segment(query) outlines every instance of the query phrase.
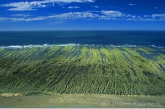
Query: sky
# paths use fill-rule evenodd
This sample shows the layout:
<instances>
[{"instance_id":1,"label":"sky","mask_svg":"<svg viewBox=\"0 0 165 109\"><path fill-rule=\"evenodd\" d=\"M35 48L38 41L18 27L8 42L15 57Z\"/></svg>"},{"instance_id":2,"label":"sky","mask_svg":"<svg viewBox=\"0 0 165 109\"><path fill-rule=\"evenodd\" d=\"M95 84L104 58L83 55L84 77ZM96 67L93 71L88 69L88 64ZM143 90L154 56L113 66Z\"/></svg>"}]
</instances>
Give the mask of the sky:
<instances>
[{"instance_id":1,"label":"sky","mask_svg":"<svg viewBox=\"0 0 165 109\"><path fill-rule=\"evenodd\" d=\"M0 31L21 30L161 30L165 31L165 0L0 0Z\"/></svg>"}]
</instances>

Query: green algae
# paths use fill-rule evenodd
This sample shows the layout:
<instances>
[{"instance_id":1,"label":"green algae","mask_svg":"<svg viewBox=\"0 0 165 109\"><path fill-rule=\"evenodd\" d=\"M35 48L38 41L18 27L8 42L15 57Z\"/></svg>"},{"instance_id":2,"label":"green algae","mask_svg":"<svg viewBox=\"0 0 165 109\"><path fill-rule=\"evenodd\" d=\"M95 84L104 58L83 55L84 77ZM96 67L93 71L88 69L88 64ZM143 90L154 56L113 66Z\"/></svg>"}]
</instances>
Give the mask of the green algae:
<instances>
[{"instance_id":1,"label":"green algae","mask_svg":"<svg viewBox=\"0 0 165 109\"><path fill-rule=\"evenodd\" d=\"M130 48L128 47L122 47L120 48L104 46L99 47L87 46L54 46L52 47L45 47L39 48L39 47L20 49L4 49L0 50L1 57L0 60L0 92L7 93L30 93L34 92L55 93L90 93L101 94L124 95L165 95L165 55L160 53L160 55L147 57L143 55L141 55L141 51L147 54L151 54L159 51L153 48L143 47Z\"/></svg>"}]
</instances>

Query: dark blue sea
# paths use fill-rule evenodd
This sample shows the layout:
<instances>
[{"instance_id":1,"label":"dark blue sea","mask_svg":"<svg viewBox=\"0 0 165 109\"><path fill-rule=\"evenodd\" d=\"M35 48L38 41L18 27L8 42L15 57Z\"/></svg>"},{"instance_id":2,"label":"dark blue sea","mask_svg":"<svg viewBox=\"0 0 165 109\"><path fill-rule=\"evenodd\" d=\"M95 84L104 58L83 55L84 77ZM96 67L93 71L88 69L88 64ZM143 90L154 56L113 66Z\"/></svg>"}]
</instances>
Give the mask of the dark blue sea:
<instances>
[{"instance_id":1,"label":"dark blue sea","mask_svg":"<svg viewBox=\"0 0 165 109\"><path fill-rule=\"evenodd\" d=\"M2 32L1 30L0 35L0 47L9 46L15 46L34 45L57 45L66 44L64 45L71 44L76 44L85 45L83 44L90 45L110 45L119 46L126 45L145 46L151 46L165 47L165 31L6 31Z\"/></svg>"}]
</instances>

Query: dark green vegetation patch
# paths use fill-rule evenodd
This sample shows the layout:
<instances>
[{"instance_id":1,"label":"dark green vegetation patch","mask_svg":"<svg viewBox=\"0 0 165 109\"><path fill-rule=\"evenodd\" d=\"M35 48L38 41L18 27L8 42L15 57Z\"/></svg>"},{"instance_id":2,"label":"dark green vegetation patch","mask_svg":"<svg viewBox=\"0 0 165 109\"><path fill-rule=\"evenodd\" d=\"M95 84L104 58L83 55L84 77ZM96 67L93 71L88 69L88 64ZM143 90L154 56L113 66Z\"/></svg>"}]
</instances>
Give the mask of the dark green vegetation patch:
<instances>
[{"instance_id":1,"label":"dark green vegetation patch","mask_svg":"<svg viewBox=\"0 0 165 109\"><path fill-rule=\"evenodd\" d=\"M81 93L102 94L125 95L165 95L165 60L164 49L157 48L141 47L132 47L134 48L126 47L114 47L102 46L98 47L90 46L54 46L52 47L39 47L19 49L9 49L5 48L0 50L0 93L24 93L41 92L45 93L49 92L56 93Z\"/></svg>"}]
</instances>

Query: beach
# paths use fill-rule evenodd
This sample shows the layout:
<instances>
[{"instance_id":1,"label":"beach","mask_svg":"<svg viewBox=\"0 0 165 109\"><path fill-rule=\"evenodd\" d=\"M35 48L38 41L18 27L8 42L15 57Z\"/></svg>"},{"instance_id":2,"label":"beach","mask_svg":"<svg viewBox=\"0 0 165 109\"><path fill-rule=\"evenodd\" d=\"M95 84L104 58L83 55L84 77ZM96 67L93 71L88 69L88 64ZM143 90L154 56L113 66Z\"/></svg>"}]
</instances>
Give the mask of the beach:
<instances>
[{"instance_id":1,"label":"beach","mask_svg":"<svg viewBox=\"0 0 165 109\"><path fill-rule=\"evenodd\" d=\"M41 94L37 95L32 95L12 96L8 97L4 96L0 96L0 102L1 100L0 107L17 108L164 108L165 106L165 105L164 101L165 97L144 96L118 96L114 95L98 94L60 94L50 95Z\"/></svg>"}]
</instances>

